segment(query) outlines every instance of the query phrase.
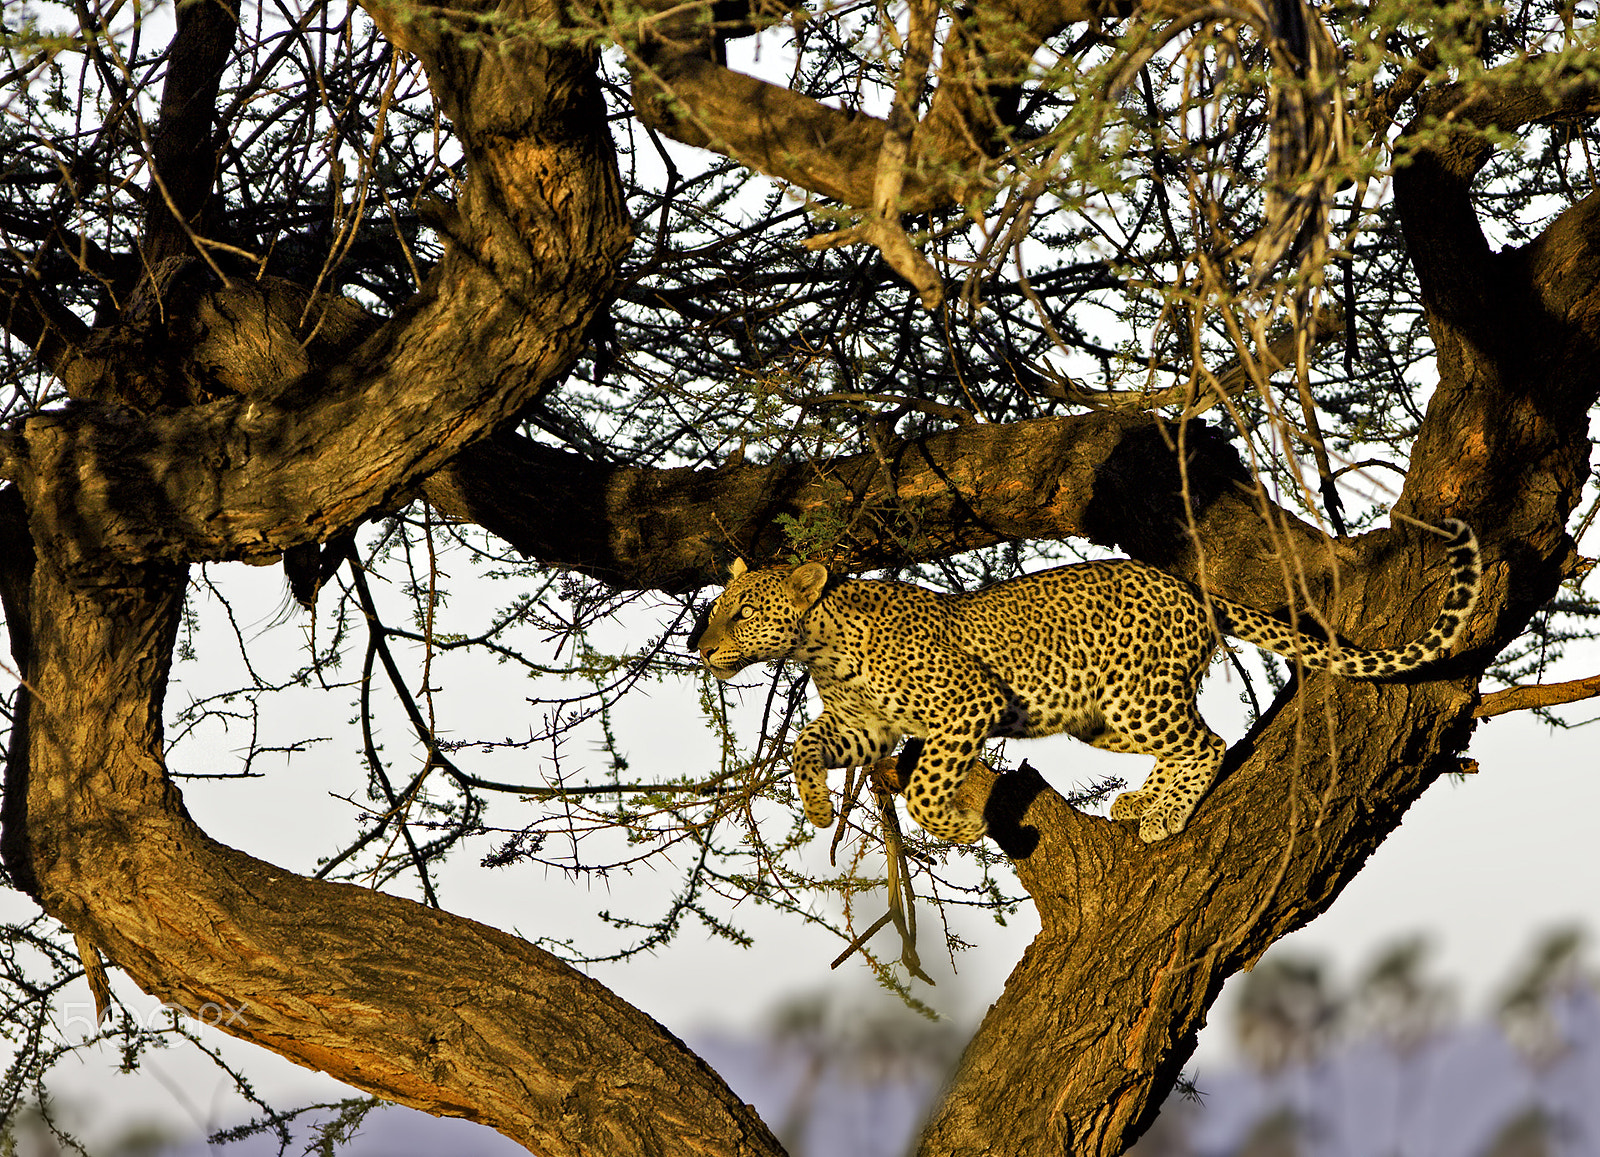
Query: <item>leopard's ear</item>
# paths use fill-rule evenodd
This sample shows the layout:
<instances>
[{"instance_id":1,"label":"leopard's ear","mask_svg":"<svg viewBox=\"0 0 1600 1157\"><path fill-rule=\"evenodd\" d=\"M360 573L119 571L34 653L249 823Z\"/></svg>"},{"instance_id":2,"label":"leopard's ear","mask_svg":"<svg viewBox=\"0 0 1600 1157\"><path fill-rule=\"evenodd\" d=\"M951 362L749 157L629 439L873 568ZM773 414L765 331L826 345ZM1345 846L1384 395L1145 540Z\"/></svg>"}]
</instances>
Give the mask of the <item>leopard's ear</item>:
<instances>
[{"instance_id":1,"label":"leopard's ear","mask_svg":"<svg viewBox=\"0 0 1600 1157\"><path fill-rule=\"evenodd\" d=\"M793 600L798 608L807 609L820 598L830 578L829 572L826 567L819 563L812 562L800 565L791 573L787 582Z\"/></svg>"},{"instance_id":2,"label":"leopard's ear","mask_svg":"<svg viewBox=\"0 0 1600 1157\"><path fill-rule=\"evenodd\" d=\"M736 558L729 567L729 577L730 581L739 577L746 573L748 569L747 565L742 558Z\"/></svg>"}]
</instances>

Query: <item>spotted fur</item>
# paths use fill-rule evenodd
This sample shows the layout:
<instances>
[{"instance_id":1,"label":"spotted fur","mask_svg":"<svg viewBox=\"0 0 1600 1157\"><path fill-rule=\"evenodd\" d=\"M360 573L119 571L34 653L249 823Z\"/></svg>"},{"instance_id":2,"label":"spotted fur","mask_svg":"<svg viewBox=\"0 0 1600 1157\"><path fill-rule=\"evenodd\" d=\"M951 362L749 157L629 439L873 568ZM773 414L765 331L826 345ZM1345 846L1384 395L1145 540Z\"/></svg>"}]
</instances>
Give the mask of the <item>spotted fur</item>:
<instances>
[{"instance_id":1,"label":"spotted fur","mask_svg":"<svg viewBox=\"0 0 1600 1157\"><path fill-rule=\"evenodd\" d=\"M1362 680L1388 679L1447 654L1473 611L1479 587L1479 546L1466 523L1445 523L1453 582L1438 617L1421 639L1398 647L1373 651L1329 645L1252 609L1131 560L1079 563L1010 580L970 593L944 594L900 582L837 579L818 563L750 571L741 560L690 641L714 676L725 680L752 663L789 659L807 668L824 704L823 713L800 732L791 758L807 817L820 827L833 822L825 769L868 764L888 755L904 735L924 740L905 793L910 814L927 832L951 842L976 842L987 830L979 812L953 806L952 797L988 737L1038 737L1065 732L1104 749L1155 755L1156 763L1141 789L1119 795L1110 811L1114 820L1138 820L1140 838L1151 843L1181 832L1222 763L1225 746L1195 709L1196 688L1223 633L1315 668Z\"/></svg>"}]
</instances>

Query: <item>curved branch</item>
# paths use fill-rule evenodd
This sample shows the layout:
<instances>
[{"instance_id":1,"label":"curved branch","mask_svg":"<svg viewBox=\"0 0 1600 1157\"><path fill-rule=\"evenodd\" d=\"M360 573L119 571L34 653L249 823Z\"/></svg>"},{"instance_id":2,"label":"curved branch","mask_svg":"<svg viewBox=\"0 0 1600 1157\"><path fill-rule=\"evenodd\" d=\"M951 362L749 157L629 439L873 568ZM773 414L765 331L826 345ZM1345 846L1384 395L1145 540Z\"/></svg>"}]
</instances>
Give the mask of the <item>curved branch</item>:
<instances>
[{"instance_id":1,"label":"curved branch","mask_svg":"<svg viewBox=\"0 0 1600 1157\"><path fill-rule=\"evenodd\" d=\"M170 563L209 558L268 558L297 543L326 538L380 508L520 411L572 363L630 238L591 53L530 38L458 37L419 21L405 27L405 42L421 54L442 98L455 114L472 175L450 226L451 246L418 296L349 358L326 373L310 372L270 397L235 399L151 414L94 404L30 418L23 432L28 452L18 471L38 547L87 577L106 561ZM555 13L512 2L504 23L511 28L543 28Z\"/></svg>"},{"instance_id":2,"label":"curved branch","mask_svg":"<svg viewBox=\"0 0 1600 1157\"><path fill-rule=\"evenodd\" d=\"M1501 316L1506 304L1494 269L1491 252L1471 203L1471 181L1494 151L1487 129L1510 130L1536 121L1593 115L1600 107L1600 87L1578 66L1567 67L1561 60L1520 61L1489 72L1469 83L1444 85L1424 95L1419 113L1407 126L1396 150L1405 161L1394 172L1395 197L1410 256L1431 310L1453 327L1487 324Z\"/></svg>"},{"instance_id":3,"label":"curved branch","mask_svg":"<svg viewBox=\"0 0 1600 1157\"><path fill-rule=\"evenodd\" d=\"M46 369L58 374L71 362L77 349L89 337L90 329L37 281L25 275L0 275L0 329L30 349Z\"/></svg>"},{"instance_id":4,"label":"curved branch","mask_svg":"<svg viewBox=\"0 0 1600 1157\"><path fill-rule=\"evenodd\" d=\"M671 6L673 26L637 23L635 56L629 62L635 78L635 108L644 122L680 142L712 150L802 189L864 210L874 206L875 173L889 130L885 120L831 107L810 96L733 71L722 64L709 37L693 35L693 29L709 27L710 4ZM1000 131L1034 52L1045 39L1071 24L1130 12L1139 6L1132 0L1010 0L965 11L947 41L936 90L906 156L898 210L913 214L967 201L970 190L983 184L993 155L1006 144Z\"/></svg>"},{"instance_id":5,"label":"curved branch","mask_svg":"<svg viewBox=\"0 0 1600 1157\"><path fill-rule=\"evenodd\" d=\"M1041 928L972 1041L916 1152L924 1157L969 1157L998 1152L1120 1153L1148 1128L1195 1046L1196 1035L1225 978L1252 963L1274 940L1323 912L1398 822L1408 802L1456 762L1444 755L1465 743L1470 691L1462 682L1383 687L1317 677L1284 694L1258 727L1230 752L1222 776L1180 840L1145 846L1125 827L1072 810L1030 767L998 777L985 810L992 837L1006 850L1039 910ZM1416 554L1364 575L1368 594L1409 599L1420 587Z\"/></svg>"},{"instance_id":6,"label":"curved branch","mask_svg":"<svg viewBox=\"0 0 1600 1157\"><path fill-rule=\"evenodd\" d=\"M1425 281L1442 377L1415 447L1399 514L1432 521L1448 511L1483 531L1485 590L1464 653L1410 685L1373 685L1313 677L1286 691L1252 732L1229 751L1222 775L1180 841L1140 848L1131 833L1068 811L1035 774L1001 776L985 809L991 833L1017 861L1019 874L1039 905L1042 928L977 1035L925 1135L920 1153L943 1156L992 1152L997 1135L1027 1136L1030 1145L1066 1152L1119 1152L1147 1127L1193 1046L1196 1032L1225 978L1327 907L1435 777L1455 770L1471 723L1473 678L1557 588L1572 547L1564 526L1582 491L1589 453L1587 412L1600 390L1592 369L1600 355L1600 210L1593 197L1565 213L1533 246L1497 260L1499 316L1480 317L1470 333L1449 310L1451 286ZM1329 625L1341 633L1432 613L1426 560L1391 533L1360 539ZM1445 156L1434 158L1433 176L1453 174ZM1413 198L1428 178L1411 175Z\"/></svg>"},{"instance_id":7,"label":"curved branch","mask_svg":"<svg viewBox=\"0 0 1600 1157\"><path fill-rule=\"evenodd\" d=\"M852 528L834 547L830 565L847 570L902 566L1009 540L1087 537L1266 609L1285 602L1278 546L1286 540L1312 564L1306 580L1314 603L1332 588L1332 562L1318 533L1273 505L1268 523L1237 456L1224 439L1198 421L1184 428L1184 469L1179 468L1176 431L1142 414L1104 412L1082 416L969 426L887 445L884 457L869 452L816 464L787 462L706 469L647 469L605 466L573 453L505 435L471 448L426 482L425 494L444 514L479 524L540 561L584 571L620 587L685 590L722 580L731 558L777 559L790 549L777 521L781 514L801 520L826 511ZM1191 519L1207 545L1203 563L1188 533Z\"/></svg>"},{"instance_id":8,"label":"curved branch","mask_svg":"<svg viewBox=\"0 0 1600 1157\"><path fill-rule=\"evenodd\" d=\"M1040 910L1041 930L974 1040L919 1150L930 1157L991 1152L1006 1133L1063 1152L1119 1152L1146 1128L1191 1050L1204 1014L1227 976L1252 962L1273 940L1324 911L1435 777L1455 771L1470 728L1475 676L1558 587L1572 549L1564 527L1582 492L1589 454L1587 413L1600 391L1593 369L1600 354L1600 196L1569 209L1527 250L1503 256L1496 268L1505 312L1487 328L1462 336L1433 312L1442 378L1417 441L1398 514L1431 521L1450 513L1483 530L1484 590L1465 650L1414 684L1364 684L1315 676L1287 689L1251 733L1229 751L1220 779L1179 841L1142 848L1128 831L1072 812L1033 774L1001 776L985 809L991 833L1011 857ZM1353 638L1376 623L1400 638L1417 631L1436 607L1437 562L1401 533L1357 539L1328 621L1332 629ZM1297 551L1285 543L1280 557L1292 565Z\"/></svg>"},{"instance_id":9,"label":"curved branch","mask_svg":"<svg viewBox=\"0 0 1600 1157\"><path fill-rule=\"evenodd\" d=\"M153 414L94 403L35 417L3 445L40 559L19 605L9 554L2 587L22 652L26 687L7 770L4 853L12 878L149 992L273 1051L404 1104L485 1122L543 1154L629 1153L778 1155L782 1149L753 1112L664 1028L547 953L502 932L370 890L304 879L211 841L189 820L163 765L162 703L185 590L185 558L258 556L329 532L386 503L513 415L572 362L628 236L591 53L543 40L465 36L419 19L402 28L454 115L471 162L450 251L420 295L344 363L268 394ZM508 28L546 28L555 9L512 3L497 14ZM19 505L7 488L1 531L20 533Z\"/></svg>"},{"instance_id":10,"label":"curved branch","mask_svg":"<svg viewBox=\"0 0 1600 1157\"><path fill-rule=\"evenodd\" d=\"M863 207L871 204L874 167L882 149L886 126L880 119L827 106L807 95L730 70L702 53L667 43L641 49L635 73L634 107L643 123L682 143L709 149L782 181L848 205ZM951 200L950 190L911 172L901 193L906 212L924 210Z\"/></svg>"},{"instance_id":11,"label":"curved branch","mask_svg":"<svg viewBox=\"0 0 1600 1157\"><path fill-rule=\"evenodd\" d=\"M1457 289L1448 282L1423 281L1423 294L1438 355L1440 381L1411 455L1411 467L1397 510L1404 515L1437 508L1442 502L1483 530L1521 541L1519 565L1540 567L1540 576L1510 586L1505 630L1517 631L1532 608L1527 599L1543 599L1546 577L1557 582L1573 548L1563 525L1588 476L1588 414L1600 397L1600 382L1592 370L1600 356L1600 194L1593 194L1564 212L1526 247L1497 254L1492 265L1498 312L1488 318L1461 314ZM1530 475L1530 463L1539 463L1536 483ZM1500 646L1512 636L1497 635Z\"/></svg>"},{"instance_id":12,"label":"curved branch","mask_svg":"<svg viewBox=\"0 0 1600 1157\"><path fill-rule=\"evenodd\" d=\"M777 1157L783 1150L752 1110L666 1029L598 984L542 950L496 929L365 888L304 878L209 840L188 818L162 764L161 700L186 583L182 570L145 570L137 586L86 591L44 562L36 574L27 804L27 863L43 907L78 933L83 933L145 990L226 1031L361 1088L432 1113L476 1119L548 1157L609 1153Z\"/></svg>"}]
</instances>

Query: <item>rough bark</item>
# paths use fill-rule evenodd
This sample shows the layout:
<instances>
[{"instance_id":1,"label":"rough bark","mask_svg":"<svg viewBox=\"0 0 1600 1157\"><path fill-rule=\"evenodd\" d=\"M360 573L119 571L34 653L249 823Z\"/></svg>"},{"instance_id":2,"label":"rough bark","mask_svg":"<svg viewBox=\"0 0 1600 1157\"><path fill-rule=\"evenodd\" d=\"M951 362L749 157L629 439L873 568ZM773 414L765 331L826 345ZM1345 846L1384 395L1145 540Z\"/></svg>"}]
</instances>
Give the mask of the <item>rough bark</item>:
<instances>
[{"instance_id":1,"label":"rough bark","mask_svg":"<svg viewBox=\"0 0 1600 1157\"><path fill-rule=\"evenodd\" d=\"M852 528L829 562L847 570L903 565L1009 540L1083 537L1206 582L1214 589L1276 611L1286 600L1273 530L1262 517L1261 501L1236 453L1210 429L1196 422L1181 431L1140 414L1100 413L1003 424L970 425L818 465L804 462L654 470L608 466L513 435L472 448L430 479L425 493L442 511L484 526L532 557L585 571L619 586L682 591L719 581L734 556L758 563L779 558L789 549L775 517L830 512ZM1307 561L1303 589L1320 602L1331 586L1334 554L1312 528L1273 508L1279 531ZM1207 549L1202 559L1188 533L1198 526Z\"/></svg>"},{"instance_id":2,"label":"rough bark","mask_svg":"<svg viewBox=\"0 0 1600 1157\"><path fill-rule=\"evenodd\" d=\"M204 216L214 194L218 154L214 123L220 80L238 30L238 12L219 0L198 0L178 7L158 122L149 153L154 177L147 192L143 251L149 268L192 252L190 237L211 232Z\"/></svg>"},{"instance_id":3,"label":"rough bark","mask_svg":"<svg viewBox=\"0 0 1600 1157\"><path fill-rule=\"evenodd\" d=\"M448 34L434 42L413 27L406 38L447 88L475 173L460 206L452 250L419 298L343 363L309 372L270 394L161 413L94 403L31 418L7 444L8 487L0 521L9 542L0 589L26 685L8 762L4 852L10 877L147 990L239 1036L404 1104L486 1122L541 1153L777 1153L778 1145L752 1111L665 1029L555 959L510 935L375 892L300 878L211 841L190 822L163 765L161 713L189 557L251 557L356 522L502 423L571 363L627 239L615 172L588 53L522 41L474 50ZM511 11L537 25L549 12Z\"/></svg>"},{"instance_id":4,"label":"rough bark","mask_svg":"<svg viewBox=\"0 0 1600 1157\"><path fill-rule=\"evenodd\" d=\"M585 51L528 41L497 44L499 51L461 52L443 35L433 49L415 26L405 41L420 51L453 116L477 176L465 188L452 223L452 246L417 297L348 358L303 374L273 394L163 412L138 412L111 405L85 406L37 416L0 449L0 474L20 480L25 493L73 479L74 500L42 504L30 498L36 544L71 572L88 574L105 554L125 562L272 557L291 544L324 538L379 509L517 413L568 366L581 350L585 328L606 293L629 238L610 141L591 126L605 123L591 58ZM517 13L537 26L549 13Z\"/></svg>"},{"instance_id":5,"label":"rough bark","mask_svg":"<svg viewBox=\"0 0 1600 1157\"><path fill-rule=\"evenodd\" d=\"M758 1117L666 1029L546 952L496 929L363 888L302 878L210 840L190 822L161 762L161 702L186 581L183 569L151 567L127 575L127 585L84 588L43 559L32 576L34 638L27 675L36 690L29 711L28 862L45 909L92 940L144 990L283 1056L416 1108L483 1121L540 1153L763 1154L781 1151Z\"/></svg>"}]
</instances>

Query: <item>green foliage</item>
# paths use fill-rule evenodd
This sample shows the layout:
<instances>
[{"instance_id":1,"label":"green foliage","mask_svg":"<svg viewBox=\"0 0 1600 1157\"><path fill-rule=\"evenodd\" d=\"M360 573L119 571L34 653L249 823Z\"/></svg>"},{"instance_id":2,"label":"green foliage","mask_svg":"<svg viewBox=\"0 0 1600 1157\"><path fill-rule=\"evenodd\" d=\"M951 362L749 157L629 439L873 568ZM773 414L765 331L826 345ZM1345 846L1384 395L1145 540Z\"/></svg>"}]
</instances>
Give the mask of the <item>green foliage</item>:
<instances>
[{"instance_id":1,"label":"green foliage","mask_svg":"<svg viewBox=\"0 0 1600 1157\"><path fill-rule=\"evenodd\" d=\"M827 557L844 538L849 529L849 522L840 514L824 507L807 512L799 519L781 512L774 520L781 528L790 545L790 560L797 563L812 559Z\"/></svg>"}]
</instances>

